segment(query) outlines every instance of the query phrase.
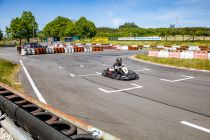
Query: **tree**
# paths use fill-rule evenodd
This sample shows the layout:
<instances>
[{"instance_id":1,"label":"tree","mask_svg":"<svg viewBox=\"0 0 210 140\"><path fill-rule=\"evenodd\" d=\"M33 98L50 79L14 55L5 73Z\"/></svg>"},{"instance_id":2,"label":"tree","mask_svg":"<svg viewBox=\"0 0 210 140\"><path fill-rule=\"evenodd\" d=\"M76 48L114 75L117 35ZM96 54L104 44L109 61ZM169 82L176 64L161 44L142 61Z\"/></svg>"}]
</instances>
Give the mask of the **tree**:
<instances>
[{"instance_id":1,"label":"tree","mask_svg":"<svg viewBox=\"0 0 210 140\"><path fill-rule=\"evenodd\" d=\"M11 39L16 38L20 40L20 45L21 43L21 39L26 38L29 43L30 36L31 37L32 37L36 35L36 32L38 28L38 24L36 23L35 18L32 14L32 12L28 11L23 11L22 16L20 18L18 17L12 19L10 25L10 27L6 27L6 33L7 37L10 37Z\"/></svg>"},{"instance_id":2,"label":"tree","mask_svg":"<svg viewBox=\"0 0 210 140\"><path fill-rule=\"evenodd\" d=\"M41 43L45 37L43 33L43 31L39 31L38 33L37 31L37 37L40 39Z\"/></svg>"},{"instance_id":3,"label":"tree","mask_svg":"<svg viewBox=\"0 0 210 140\"><path fill-rule=\"evenodd\" d=\"M140 28L133 22L127 22L124 24L119 26L119 29L128 28Z\"/></svg>"},{"instance_id":4,"label":"tree","mask_svg":"<svg viewBox=\"0 0 210 140\"><path fill-rule=\"evenodd\" d=\"M95 36L96 34L96 28L94 23L88 20L84 17L81 17L80 19L75 22L73 29L73 34L77 36L80 36L82 38L90 38Z\"/></svg>"},{"instance_id":5,"label":"tree","mask_svg":"<svg viewBox=\"0 0 210 140\"><path fill-rule=\"evenodd\" d=\"M0 41L1 41L3 37L3 34L0 28Z\"/></svg>"},{"instance_id":6,"label":"tree","mask_svg":"<svg viewBox=\"0 0 210 140\"><path fill-rule=\"evenodd\" d=\"M35 20L35 18L32 13L33 12L27 11L23 11L21 18L22 23L22 27L24 31L23 34L24 37L27 38L28 43L30 38L35 36L36 34L37 28L38 30L38 25Z\"/></svg>"},{"instance_id":7,"label":"tree","mask_svg":"<svg viewBox=\"0 0 210 140\"><path fill-rule=\"evenodd\" d=\"M20 40L19 41L21 46L21 41L24 37L24 34L25 30L23 26L21 18L16 17L16 18L11 20L10 27L8 27L10 28L6 27L6 34L12 39L16 38Z\"/></svg>"},{"instance_id":8,"label":"tree","mask_svg":"<svg viewBox=\"0 0 210 140\"><path fill-rule=\"evenodd\" d=\"M57 17L52 21L46 25L43 29L43 32L45 36L49 36L60 37L69 36L67 35L71 34L71 29L73 25L73 23L70 19L63 17L59 16Z\"/></svg>"},{"instance_id":9,"label":"tree","mask_svg":"<svg viewBox=\"0 0 210 140\"><path fill-rule=\"evenodd\" d=\"M73 25L74 27L73 22L72 22L68 23L68 25L66 26L65 33L64 31L65 36L73 36L74 35L73 32Z\"/></svg>"}]
</instances>

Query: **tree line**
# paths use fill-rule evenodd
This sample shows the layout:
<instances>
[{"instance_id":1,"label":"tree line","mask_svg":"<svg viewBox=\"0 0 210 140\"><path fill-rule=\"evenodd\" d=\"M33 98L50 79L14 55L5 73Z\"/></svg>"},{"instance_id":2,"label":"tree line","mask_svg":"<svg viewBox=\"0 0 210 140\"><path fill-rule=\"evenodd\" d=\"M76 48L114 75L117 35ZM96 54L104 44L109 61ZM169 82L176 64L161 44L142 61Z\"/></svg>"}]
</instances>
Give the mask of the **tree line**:
<instances>
[{"instance_id":1,"label":"tree line","mask_svg":"<svg viewBox=\"0 0 210 140\"><path fill-rule=\"evenodd\" d=\"M143 36L141 37L148 36L162 36L160 37L167 36L171 36L180 35L185 36L183 35L200 36L210 36L210 28L200 27L193 27L175 28L139 28L141 27L135 28L115 28L103 27L99 27L101 28L97 28L97 32L96 36L101 37L128 37Z\"/></svg>"},{"instance_id":2,"label":"tree line","mask_svg":"<svg viewBox=\"0 0 210 140\"><path fill-rule=\"evenodd\" d=\"M88 20L84 17L82 17L76 21L72 21L71 19L65 17L59 16L52 21L46 24L42 31L38 31L38 24L35 18L32 13L33 12L28 11L24 11L20 17L16 17L11 20L9 27L6 27L5 33L6 32L5 39L19 39L21 45L21 40L26 39L29 43L29 39L33 37L45 38L50 36L59 37L65 37L78 36L82 38L103 37L124 37L147 36L171 36L180 35L185 36L183 35L200 36L210 36L210 28L200 27L195 27L173 28L142 28L138 26L133 22L128 22L122 25L117 28L101 27L96 28L94 22ZM3 35L2 31L0 29L0 40L2 39Z\"/></svg>"}]
</instances>

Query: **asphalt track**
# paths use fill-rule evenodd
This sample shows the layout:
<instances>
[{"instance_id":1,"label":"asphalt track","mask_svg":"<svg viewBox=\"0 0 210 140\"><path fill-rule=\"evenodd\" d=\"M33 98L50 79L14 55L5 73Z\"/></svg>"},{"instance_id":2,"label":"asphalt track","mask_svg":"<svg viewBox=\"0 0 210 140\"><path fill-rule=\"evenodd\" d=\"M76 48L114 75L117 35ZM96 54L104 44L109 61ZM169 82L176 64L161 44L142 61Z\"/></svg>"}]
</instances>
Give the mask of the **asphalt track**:
<instances>
[{"instance_id":1,"label":"asphalt track","mask_svg":"<svg viewBox=\"0 0 210 140\"><path fill-rule=\"evenodd\" d=\"M210 140L210 72L203 72L184 70L173 68L164 67L156 65L144 63L129 59L128 56L138 53L146 53L142 51L133 51L129 52L123 51L111 51L84 53L60 54L25 56L21 56L16 53L14 48L4 48L0 50L0 58L4 58L19 63L21 59L24 66L27 70L40 94L47 103L63 111L89 123L124 140ZM103 77L101 75L102 70L112 65L117 57L122 57L124 65L140 74L140 79L132 81L119 81ZM19 78L28 94L38 99L37 95L34 91L22 67Z\"/></svg>"}]
</instances>

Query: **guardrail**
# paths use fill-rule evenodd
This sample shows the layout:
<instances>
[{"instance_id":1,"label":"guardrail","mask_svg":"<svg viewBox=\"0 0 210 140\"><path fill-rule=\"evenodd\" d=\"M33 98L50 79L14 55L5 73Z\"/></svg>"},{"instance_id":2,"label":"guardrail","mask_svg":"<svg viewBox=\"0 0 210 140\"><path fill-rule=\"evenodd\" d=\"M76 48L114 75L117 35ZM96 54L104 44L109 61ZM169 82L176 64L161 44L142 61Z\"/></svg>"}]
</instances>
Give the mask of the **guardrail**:
<instances>
[{"instance_id":1,"label":"guardrail","mask_svg":"<svg viewBox=\"0 0 210 140\"><path fill-rule=\"evenodd\" d=\"M106 140L120 140L120 139L112 135L90 125L70 115L64 113L50 106L40 102L28 95L17 92L11 88L7 86L0 84L0 110L3 110L12 120L16 122L28 132L30 133L33 138L47 140L45 139L54 140L95 140L99 139ZM79 134L77 130L78 128L84 132Z\"/></svg>"}]
</instances>

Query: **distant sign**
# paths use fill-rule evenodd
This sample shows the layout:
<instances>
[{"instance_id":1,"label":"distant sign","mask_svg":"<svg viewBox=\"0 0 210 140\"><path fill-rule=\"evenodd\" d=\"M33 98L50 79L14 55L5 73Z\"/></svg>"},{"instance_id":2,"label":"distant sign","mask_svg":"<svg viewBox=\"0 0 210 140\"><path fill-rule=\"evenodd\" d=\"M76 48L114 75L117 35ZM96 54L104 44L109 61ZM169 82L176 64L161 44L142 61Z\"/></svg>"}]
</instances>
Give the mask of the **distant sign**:
<instances>
[{"instance_id":1,"label":"distant sign","mask_svg":"<svg viewBox=\"0 0 210 140\"><path fill-rule=\"evenodd\" d=\"M134 40L132 41L139 40L143 41L150 40L161 40L161 37L118 37L118 40L121 41L131 41Z\"/></svg>"},{"instance_id":2,"label":"distant sign","mask_svg":"<svg viewBox=\"0 0 210 140\"><path fill-rule=\"evenodd\" d=\"M134 37L118 37L118 40L124 41L129 40L134 40Z\"/></svg>"},{"instance_id":3,"label":"distant sign","mask_svg":"<svg viewBox=\"0 0 210 140\"><path fill-rule=\"evenodd\" d=\"M107 42L108 41L108 37L96 37L95 36L94 41L99 42Z\"/></svg>"},{"instance_id":4,"label":"distant sign","mask_svg":"<svg viewBox=\"0 0 210 140\"><path fill-rule=\"evenodd\" d=\"M135 40L161 40L161 37L135 37L134 41Z\"/></svg>"}]
</instances>

